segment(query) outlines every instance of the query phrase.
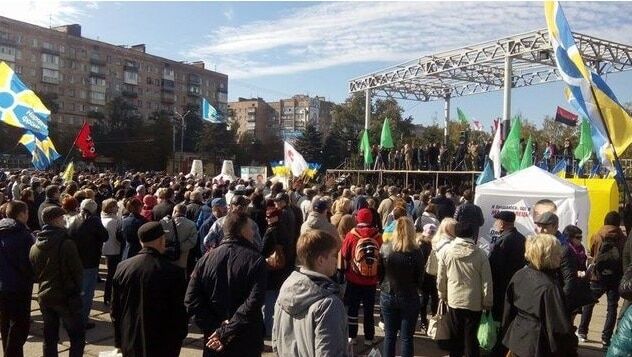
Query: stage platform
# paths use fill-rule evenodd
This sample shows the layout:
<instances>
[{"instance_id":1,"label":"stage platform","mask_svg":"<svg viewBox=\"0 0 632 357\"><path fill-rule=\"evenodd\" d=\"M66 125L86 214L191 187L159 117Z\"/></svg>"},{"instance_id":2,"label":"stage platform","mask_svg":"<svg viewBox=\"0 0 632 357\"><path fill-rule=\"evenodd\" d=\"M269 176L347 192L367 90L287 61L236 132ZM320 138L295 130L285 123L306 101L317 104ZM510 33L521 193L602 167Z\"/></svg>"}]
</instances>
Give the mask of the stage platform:
<instances>
[{"instance_id":1,"label":"stage platform","mask_svg":"<svg viewBox=\"0 0 632 357\"><path fill-rule=\"evenodd\" d=\"M481 171L451 171L407 170L361 170L339 169L328 169L326 172L328 176L334 175L337 179L344 176L353 184L358 185L370 183L375 185L392 184L402 184L405 186L412 184L416 187L418 183L433 182L435 187L448 182L460 181L462 182L466 180L470 181L471 187L475 187L475 182Z\"/></svg>"}]
</instances>

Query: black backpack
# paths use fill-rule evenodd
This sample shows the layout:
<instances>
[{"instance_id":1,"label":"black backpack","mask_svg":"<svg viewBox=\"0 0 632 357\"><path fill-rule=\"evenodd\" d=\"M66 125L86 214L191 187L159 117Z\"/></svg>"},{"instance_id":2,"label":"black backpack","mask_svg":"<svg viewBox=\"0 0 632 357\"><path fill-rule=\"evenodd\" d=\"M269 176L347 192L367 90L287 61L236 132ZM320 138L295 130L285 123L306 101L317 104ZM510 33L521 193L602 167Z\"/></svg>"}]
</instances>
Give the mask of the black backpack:
<instances>
[{"instance_id":1,"label":"black backpack","mask_svg":"<svg viewBox=\"0 0 632 357\"><path fill-rule=\"evenodd\" d=\"M176 261L179 260L181 253L180 242L174 217L166 216L161 220L165 220L165 224L163 224L163 229L165 225L171 224L172 228L171 229L173 234L169 235L169 240L168 238L165 245L166 249L164 255L172 261Z\"/></svg>"},{"instance_id":2,"label":"black backpack","mask_svg":"<svg viewBox=\"0 0 632 357\"><path fill-rule=\"evenodd\" d=\"M622 257L618 247L617 247L616 242L610 239L605 239L601 244L595 262L594 271L598 279L598 281L608 287L617 286L619 283L623 274L622 263Z\"/></svg>"}]
</instances>

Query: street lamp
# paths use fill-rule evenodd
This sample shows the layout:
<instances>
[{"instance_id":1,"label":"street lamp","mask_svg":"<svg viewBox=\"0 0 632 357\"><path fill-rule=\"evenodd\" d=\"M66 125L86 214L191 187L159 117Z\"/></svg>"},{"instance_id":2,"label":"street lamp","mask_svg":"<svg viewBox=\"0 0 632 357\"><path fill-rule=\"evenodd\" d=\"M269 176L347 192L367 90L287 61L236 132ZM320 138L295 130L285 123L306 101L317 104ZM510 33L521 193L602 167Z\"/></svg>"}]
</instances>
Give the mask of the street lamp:
<instances>
[{"instance_id":1,"label":"street lamp","mask_svg":"<svg viewBox=\"0 0 632 357\"><path fill-rule=\"evenodd\" d=\"M184 138L185 122L184 120L186 116L190 113L190 110L182 114L181 114L176 111L174 111L174 115L180 118L181 136L181 145L180 149L181 155L181 160L183 156L183 144ZM174 127L173 134L173 156L174 160L172 164L172 171L176 172L175 171L175 167L176 147L176 127L177 123L174 119L173 123Z\"/></svg>"}]
</instances>

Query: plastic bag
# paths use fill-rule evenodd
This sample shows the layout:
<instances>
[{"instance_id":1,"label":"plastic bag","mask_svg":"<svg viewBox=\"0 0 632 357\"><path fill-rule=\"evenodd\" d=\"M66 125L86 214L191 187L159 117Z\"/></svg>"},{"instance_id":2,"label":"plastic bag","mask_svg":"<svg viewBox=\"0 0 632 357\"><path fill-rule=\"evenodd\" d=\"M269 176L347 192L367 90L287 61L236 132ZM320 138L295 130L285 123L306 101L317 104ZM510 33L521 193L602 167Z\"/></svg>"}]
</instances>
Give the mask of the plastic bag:
<instances>
[{"instance_id":1,"label":"plastic bag","mask_svg":"<svg viewBox=\"0 0 632 357\"><path fill-rule=\"evenodd\" d=\"M480 348L487 351L491 351L495 345L497 340L497 335L499 323L493 320L492 312L487 312L482 315L479 325L477 333L477 337L479 344Z\"/></svg>"}]
</instances>

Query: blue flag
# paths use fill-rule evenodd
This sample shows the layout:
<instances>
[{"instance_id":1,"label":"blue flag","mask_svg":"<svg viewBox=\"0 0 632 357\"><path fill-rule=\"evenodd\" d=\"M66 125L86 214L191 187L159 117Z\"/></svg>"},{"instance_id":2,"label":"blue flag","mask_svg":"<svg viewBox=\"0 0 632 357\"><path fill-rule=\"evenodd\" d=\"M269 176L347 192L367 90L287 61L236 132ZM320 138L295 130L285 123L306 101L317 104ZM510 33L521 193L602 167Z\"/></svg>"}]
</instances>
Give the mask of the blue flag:
<instances>
[{"instance_id":1,"label":"blue flag","mask_svg":"<svg viewBox=\"0 0 632 357\"><path fill-rule=\"evenodd\" d=\"M566 160L560 160L555 166L552 170L551 174L552 173L556 175L560 174L561 172L565 172L566 168L567 165Z\"/></svg>"},{"instance_id":2,"label":"blue flag","mask_svg":"<svg viewBox=\"0 0 632 357\"><path fill-rule=\"evenodd\" d=\"M35 168L39 170L46 170L54 161L60 157L52 141L48 136L43 138L36 135L29 131L25 131L27 132L20 138L19 143L25 146L32 156L32 163Z\"/></svg>"},{"instance_id":3,"label":"blue flag","mask_svg":"<svg viewBox=\"0 0 632 357\"><path fill-rule=\"evenodd\" d=\"M218 124L223 122L221 115L210 103L206 98L202 98L202 119L211 123L213 123Z\"/></svg>"},{"instance_id":4,"label":"blue flag","mask_svg":"<svg viewBox=\"0 0 632 357\"><path fill-rule=\"evenodd\" d=\"M476 182L476 185L481 185L490 181L494 180L494 173L491 160L486 160L485 166L483 171L479 176Z\"/></svg>"}]
</instances>

